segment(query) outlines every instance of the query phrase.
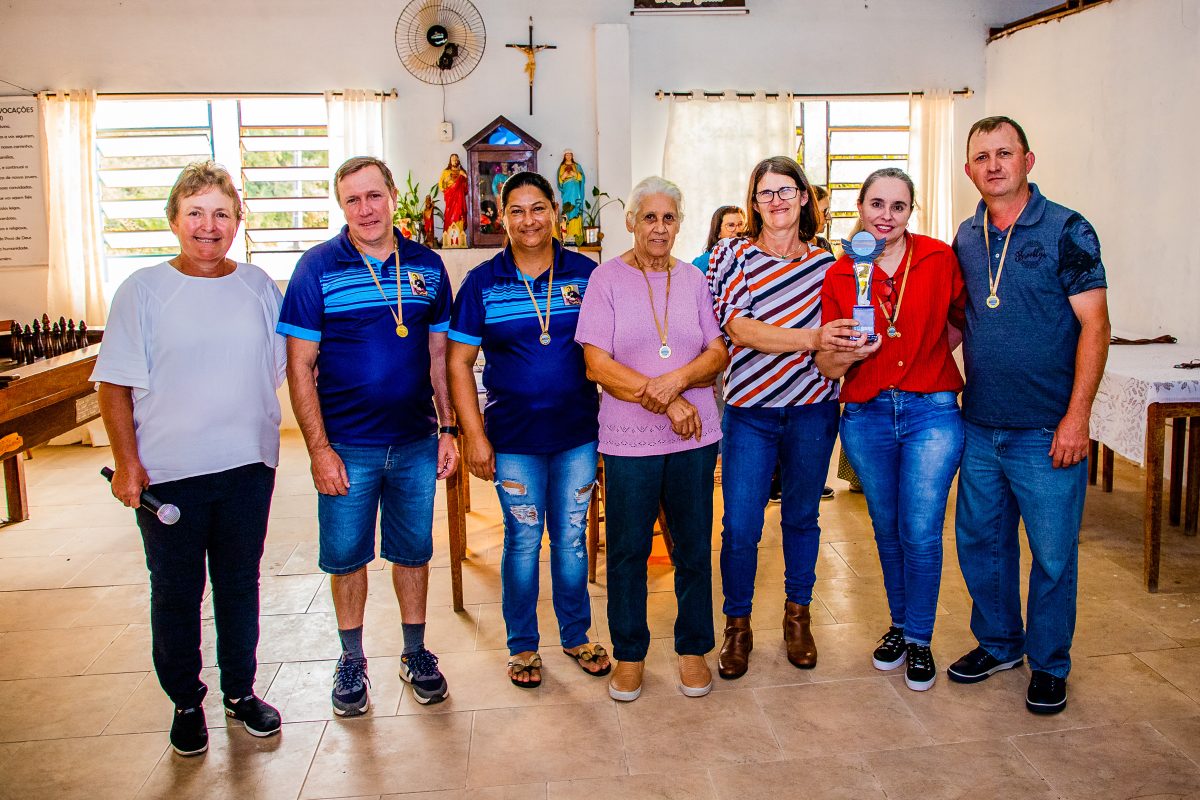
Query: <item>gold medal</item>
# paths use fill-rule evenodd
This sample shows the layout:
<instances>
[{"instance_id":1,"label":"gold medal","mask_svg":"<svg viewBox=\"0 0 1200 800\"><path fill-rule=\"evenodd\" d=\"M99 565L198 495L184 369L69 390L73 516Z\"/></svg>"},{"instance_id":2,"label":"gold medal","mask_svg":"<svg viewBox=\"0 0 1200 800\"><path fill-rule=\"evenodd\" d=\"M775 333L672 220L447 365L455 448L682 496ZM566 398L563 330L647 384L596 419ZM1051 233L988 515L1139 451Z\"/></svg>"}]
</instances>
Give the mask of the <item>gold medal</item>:
<instances>
[{"instance_id":1,"label":"gold medal","mask_svg":"<svg viewBox=\"0 0 1200 800\"><path fill-rule=\"evenodd\" d=\"M408 328L402 324L398 324L395 329L396 335L399 337L403 338L408 336Z\"/></svg>"},{"instance_id":2,"label":"gold medal","mask_svg":"<svg viewBox=\"0 0 1200 800\"><path fill-rule=\"evenodd\" d=\"M546 346L550 344L551 340L551 336L547 333L543 332L539 337L539 341L541 345Z\"/></svg>"},{"instance_id":3,"label":"gold medal","mask_svg":"<svg viewBox=\"0 0 1200 800\"><path fill-rule=\"evenodd\" d=\"M894 325L889 325L886 331L888 337L893 338L899 338L901 335Z\"/></svg>"},{"instance_id":4,"label":"gold medal","mask_svg":"<svg viewBox=\"0 0 1200 800\"><path fill-rule=\"evenodd\" d=\"M671 356L672 352L671 348L667 345L664 344L658 352L660 358L665 359L669 358Z\"/></svg>"},{"instance_id":5,"label":"gold medal","mask_svg":"<svg viewBox=\"0 0 1200 800\"><path fill-rule=\"evenodd\" d=\"M1000 304L999 297L995 294L989 294L985 302L987 307L991 309L997 308Z\"/></svg>"}]
</instances>

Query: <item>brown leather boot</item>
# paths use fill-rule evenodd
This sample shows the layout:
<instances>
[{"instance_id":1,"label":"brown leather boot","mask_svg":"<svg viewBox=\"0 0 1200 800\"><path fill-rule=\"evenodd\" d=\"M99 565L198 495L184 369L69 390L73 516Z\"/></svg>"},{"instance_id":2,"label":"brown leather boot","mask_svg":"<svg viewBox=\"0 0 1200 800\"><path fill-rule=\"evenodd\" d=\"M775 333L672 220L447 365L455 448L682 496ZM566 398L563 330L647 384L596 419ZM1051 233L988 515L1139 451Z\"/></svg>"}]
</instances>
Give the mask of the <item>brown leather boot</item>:
<instances>
[{"instance_id":1,"label":"brown leather boot","mask_svg":"<svg viewBox=\"0 0 1200 800\"><path fill-rule=\"evenodd\" d=\"M724 641L719 653L718 664L720 677L724 679L736 679L745 674L748 668L748 659L753 646L753 638L750 616L736 617L726 616L726 623L724 631Z\"/></svg>"},{"instance_id":2,"label":"brown leather boot","mask_svg":"<svg viewBox=\"0 0 1200 800\"><path fill-rule=\"evenodd\" d=\"M789 601L785 601L785 613L783 621L783 634L786 646L788 659L794 666L804 669L810 669L816 666L817 658L817 651L810 627L810 611L808 605L802 605Z\"/></svg>"}]
</instances>

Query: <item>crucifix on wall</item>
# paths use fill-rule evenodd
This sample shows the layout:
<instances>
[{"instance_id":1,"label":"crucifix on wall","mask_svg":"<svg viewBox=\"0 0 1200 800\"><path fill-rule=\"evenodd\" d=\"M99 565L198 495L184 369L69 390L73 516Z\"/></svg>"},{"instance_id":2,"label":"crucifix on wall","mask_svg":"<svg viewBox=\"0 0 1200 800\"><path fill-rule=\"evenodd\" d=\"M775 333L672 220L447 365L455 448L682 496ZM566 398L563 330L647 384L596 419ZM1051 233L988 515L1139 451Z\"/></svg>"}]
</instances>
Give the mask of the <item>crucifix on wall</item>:
<instances>
[{"instance_id":1,"label":"crucifix on wall","mask_svg":"<svg viewBox=\"0 0 1200 800\"><path fill-rule=\"evenodd\" d=\"M533 38L533 26L532 17L529 17L529 40L527 44L520 44L510 43L505 46L522 51L527 59L524 70L528 77L529 93L529 114L533 115L533 90L536 68L536 58L538 51L558 48L554 45L546 44L535 44Z\"/></svg>"}]
</instances>

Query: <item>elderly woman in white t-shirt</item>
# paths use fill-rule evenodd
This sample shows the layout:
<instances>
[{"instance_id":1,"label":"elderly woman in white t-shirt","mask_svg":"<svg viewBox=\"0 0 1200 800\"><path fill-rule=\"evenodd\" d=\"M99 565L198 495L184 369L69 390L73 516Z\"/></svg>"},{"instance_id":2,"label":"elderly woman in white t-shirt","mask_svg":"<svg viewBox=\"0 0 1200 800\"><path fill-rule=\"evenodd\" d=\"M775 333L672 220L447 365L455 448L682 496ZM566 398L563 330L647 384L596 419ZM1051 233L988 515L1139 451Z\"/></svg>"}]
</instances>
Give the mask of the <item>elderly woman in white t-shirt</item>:
<instances>
[{"instance_id":1,"label":"elderly woman in white t-shirt","mask_svg":"<svg viewBox=\"0 0 1200 800\"><path fill-rule=\"evenodd\" d=\"M282 297L276 285L260 268L226 258L242 220L241 202L228 172L210 161L186 166L166 201L168 221L181 246L178 257L133 273L116 291L92 381L99 382L100 408L116 460L111 492L135 510L150 573L153 663L161 685L176 706L169 740L179 755L196 755L207 750L208 740L202 704L207 688L201 680L201 607L207 566L212 585L218 661L225 713L258 737L279 731L279 713L254 695L259 603L259 571L278 459L280 410L275 391L284 380L286 344L275 332ZM179 521L169 527L139 504L145 489L181 510Z\"/></svg>"}]
</instances>

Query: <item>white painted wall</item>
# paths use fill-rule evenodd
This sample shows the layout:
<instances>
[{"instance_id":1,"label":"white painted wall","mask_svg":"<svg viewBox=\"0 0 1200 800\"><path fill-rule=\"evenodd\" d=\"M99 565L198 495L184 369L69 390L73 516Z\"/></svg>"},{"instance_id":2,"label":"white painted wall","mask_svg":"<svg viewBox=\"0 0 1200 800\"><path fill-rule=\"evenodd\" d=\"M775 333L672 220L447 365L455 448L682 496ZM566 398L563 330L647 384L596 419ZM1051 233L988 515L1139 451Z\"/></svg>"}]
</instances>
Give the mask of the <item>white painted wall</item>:
<instances>
[{"instance_id":1,"label":"white painted wall","mask_svg":"<svg viewBox=\"0 0 1200 800\"><path fill-rule=\"evenodd\" d=\"M1200 249L1194 241L1196 200L1191 179L1182 174L1196 164L1196 132L1200 125L1200 0L1117 0L1076 15L1021 31L987 46L986 110L1015 118L1024 126L1037 159L1032 176L1047 196L1083 213L1097 228L1108 275L1110 311L1116 331L1144 337L1170 333L1194 345L1200 345Z\"/></svg>"},{"instance_id":2,"label":"white painted wall","mask_svg":"<svg viewBox=\"0 0 1200 800\"><path fill-rule=\"evenodd\" d=\"M987 29L1051 4L1051 0L861 0L816 4L786 0L750 0L750 17L630 17L631 0L475 0L487 25L488 47L474 74L446 90L446 116L454 125L458 143L501 113L543 142L538 165L551 177L565 147L572 148L591 179L623 168L598 162L598 139L614 149L613 136L628 135L629 174L623 186L601 186L621 193L639 178L660 171L667 113L653 90L719 89L863 92L970 86L977 94L957 107L960 135L983 110L984 46ZM436 142L436 124L442 119L442 92L408 76L394 53L394 28L403 3L372 0L213 0L201 5L181 0L5 0L0 28L0 77L32 89L90 87L102 92L315 91L348 87L397 88L399 96L385 114L387 157L400 178L410 169L423 186L433 182L456 145ZM45 268L0 271L0 316L29 316L45 309ZM534 117L528 115L522 55L503 44L526 40L528 16L534 15L536 39L559 47L539 55ZM608 25L628 25L627 64L621 63L621 36L601 36L602 48L597 52L597 31ZM618 216L605 217L611 245L625 241ZM964 177L956 204L964 216L972 204ZM595 89L611 80L628 83L628 103L619 91ZM598 118L598 108L615 117Z\"/></svg>"}]
</instances>

